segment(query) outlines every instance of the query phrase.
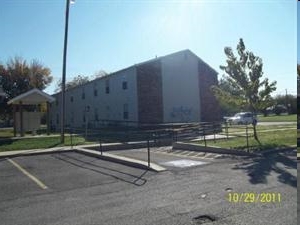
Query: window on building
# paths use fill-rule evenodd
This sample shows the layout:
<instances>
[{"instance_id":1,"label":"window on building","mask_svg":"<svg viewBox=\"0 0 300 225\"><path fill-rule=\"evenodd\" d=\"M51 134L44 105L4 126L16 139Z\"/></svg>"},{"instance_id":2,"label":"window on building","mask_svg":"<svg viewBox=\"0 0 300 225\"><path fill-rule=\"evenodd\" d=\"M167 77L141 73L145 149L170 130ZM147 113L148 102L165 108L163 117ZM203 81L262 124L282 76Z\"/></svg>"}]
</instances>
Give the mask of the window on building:
<instances>
[{"instance_id":1,"label":"window on building","mask_svg":"<svg viewBox=\"0 0 300 225\"><path fill-rule=\"evenodd\" d=\"M129 115L128 110L128 104L124 104L123 107L123 119L128 119Z\"/></svg>"},{"instance_id":2,"label":"window on building","mask_svg":"<svg viewBox=\"0 0 300 225\"><path fill-rule=\"evenodd\" d=\"M59 124L59 114L57 114L56 117L56 124Z\"/></svg>"},{"instance_id":3,"label":"window on building","mask_svg":"<svg viewBox=\"0 0 300 225\"><path fill-rule=\"evenodd\" d=\"M58 105L58 99L56 99L55 104L57 107Z\"/></svg>"},{"instance_id":4,"label":"window on building","mask_svg":"<svg viewBox=\"0 0 300 225\"><path fill-rule=\"evenodd\" d=\"M82 99L85 99L85 93L83 91L82 95Z\"/></svg>"},{"instance_id":5,"label":"window on building","mask_svg":"<svg viewBox=\"0 0 300 225\"><path fill-rule=\"evenodd\" d=\"M105 83L105 93L108 94L110 92L109 81L110 80L106 80Z\"/></svg>"},{"instance_id":6,"label":"window on building","mask_svg":"<svg viewBox=\"0 0 300 225\"><path fill-rule=\"evenodd\" d=\"M98 110L96 107L95 110L94 117L95 121L99 121Z\"/></svg>"},{"instance_id":7,"label":"window on building","mask_svg":"<svg viewBox=\"0 0 300 225\"><path fill-rule=\"evenodd\" d=\"M71 122L73 125L74 121L74 112L71 112Z\"/></svg>"},{"instance_id":8,"label":"window on building","mask_svg":"<svg viewBox=\"0 0 300 225\"><path fill-rule=\"evenodd\" d=\"M127 81L123 81L122 84L123 91L124 89L125 91L128 87L127 86Z\"/></svg>"},{"instance_id":9,"label":"window on building","mask_svg":"<svg viewBox=\"0 0 300 225\"><path fill-rule=\"evenodd\" d=\"M110 114L111 116L110 110L110 106L108 105L106 105L106 119L110 119Z\"/></svg>"},{"instance_id":10,"label":"window on building","mask_svg":"<svg viewBox=\"0 0 300 225\"><path fill-rule=\"evenodd\" d=\"M94 96L97 96L98 94L97 89L94 89Z\"/></svg>"},{"instance_id":11,"label":"window on building","mask_svg":"<svg viewBox=\"0 0 300 225\"><path fill-rule=\"evenodd\" d=\"M70 97L70 98L71 103L72 102L74 101L73 96Z\"/></svg>"},{"instance_id":12,"label":"window on building","mask_svg":"<svg viewBox=\"0 0 300 225\"><path fill-rule=\"evenodd\" d=\"M85 124L86 120L86 117L84 112L83 117L83 121Z\"/></svg>"}]
</instances>

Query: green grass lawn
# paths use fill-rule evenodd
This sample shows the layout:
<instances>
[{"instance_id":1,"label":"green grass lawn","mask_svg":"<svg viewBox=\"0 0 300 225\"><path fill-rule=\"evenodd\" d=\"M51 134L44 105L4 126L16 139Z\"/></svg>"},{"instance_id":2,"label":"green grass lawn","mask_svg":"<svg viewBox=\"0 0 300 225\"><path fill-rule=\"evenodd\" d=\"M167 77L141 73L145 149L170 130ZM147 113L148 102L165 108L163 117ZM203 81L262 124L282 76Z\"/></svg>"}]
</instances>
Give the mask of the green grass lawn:
<instances>
[{"instance_id":1,"label":"green grass lawn","mask_svg":"<svg viewBox=\"0 0 300 225\"><path fill-rule=\"evenodd\" d=\"M0 131L0 138L9 138L14 137L13 130L13 128L1 128ZM46 134L46 128L42 128L38 130L37 133L38 134ZM28 131L29 132L25 132L25 136L32 136L32 132ZM19 133L16 134L19 135Z\"/></svg>"},{"instance_id":2,"label":"green grass lawn","mask_svg":"<svg viewBox=\"0 0 300 225\"><path fill-rule=\"evenodd\" d=\"M297 130L297 143L299 138L300 140L300 130ZM297 150L298 153L300 153L300 147L298 147Z\"/></svg>"},{"instance_id":3,"label":"green grass lawn","mask_svg":"<svg viewBox=\"0 0 300 225\"><path fill-rule=\"evenodd\" d=\"M9 128L5 129L7 128L3 128L1 129L0 130L0 138L6 138L13 137L13 129Z\"/></svg>"},{"instance_id":4,"label":"green grass lawn","mask_svg":"<svg viewBox=\"0 0 300 225\"><path fill-rule=\"evenodd\" d=\"M261 122L297 122L297 115L295 114L291 114L293 115L278 115L280 116L274 115L270 115L266 117L265 117L261 115L258 116L258 121Z\"/></svg>"},{"instance_id":5,"label":"green grass lawn","mask_svg":"<svg viewBox=\"0 0 300 225\"><path fill-rule=\"evenodd\" d=\"M262 145L260 146L256 141L253 136L249 137L248 142L249 140L250 151L263 150L278 148L284 148L294 146L296 146L297 134L296 127L295 129L283 130L277 130L265 132L263 131L258 131L258 136L260 141ZM212 140L207 142L207 146L214 146L231 149L247 150L247 142L246 137L235 137L233 138L218 140L215 142ZM204 141L197 141L196 143L204 145Z\"/></svg>"},{"instance_id":6,"label":"green grass lawn","mask_svg":"<svg viewBox=\"0 0 300 225\"><path fill-rule=\"evenodd\" d=\"M62 146L60 142L60 137L58 136L56 137L42 137L34 138L14 139L4 139L0 140L0 152L7 151L18 150L37 149L41 149ZM84 138L79 136L75 137L73 137L72 140L73 145L88 144L89 144L93 142L86 142ZM70 146L71 144L71 140L70 136L65 136L65 145Z\"/></svg>"},{"instance_id":7,"label":"green grass lawn","mask_svg":"<svg viewBox=\"0 0 300 225\"><path fill-rule=\"evenodd\" d=\"M297 136L300 137L300 132L296 132L296 126L292 124L290 125L276 125L268 126L258 125L257 128L259 138L262 144L260 147L253 137L249 138L249 146L251 146L251 150L276 148L280 148L290 146L295 146L297 143ZM62 146L60 142L60 136L30 138L18 139L6 138L14 136L12 129L0 129L0 151L23 150L29 149L48 148ZM207 141L207 144L211 146L215 146L232 149L247 149L246 138L244 137L236 137L228 140L217 140L216 143L213 141ZM238 136L245 135L245 126L229 126L228 131L230 136ZM73 145L87 144L96 142L88 142L81 136L73 137ZM106 142L119 141L120 137L111 137L107 135L101 134L102 138L102 141ZM65 145L71 145L71 140L69 135L65 135ZM282 118L296 118L296 115L287 115L285 116L278 116ZM251 124L248 128L248 134L251 136L253 132ZM204 141L199 141L198 144L204 144ZM226 134L224 128L222 134ZM144 139L141 136L138 140ZM275 116L271 116L274 118L279 118ZM283 119L279 120L283 122ZM131 135L130 138L134 138Z\"/></svg>"},{"instance_id":8,"label":"green grass lawn","mask_svg":"<svg viewBox=\"0 0 300 225\"><path fill-rule=\"evenodd\" d=\"M257 131L265 131L274 130L291 129L296 129L296 125L292 124L285 124L283 125L257 125ZM246 126L244 125L237 125L233 126L229 126L227 127L229 135L231 133L237 133L235 132L244 133L246 132ZM249 133L253 132L253 127L252 125L248 125L248 131ZM222 129L222 134L226 134L226 128L224 125Z\"/></svg>"}]
</instances>

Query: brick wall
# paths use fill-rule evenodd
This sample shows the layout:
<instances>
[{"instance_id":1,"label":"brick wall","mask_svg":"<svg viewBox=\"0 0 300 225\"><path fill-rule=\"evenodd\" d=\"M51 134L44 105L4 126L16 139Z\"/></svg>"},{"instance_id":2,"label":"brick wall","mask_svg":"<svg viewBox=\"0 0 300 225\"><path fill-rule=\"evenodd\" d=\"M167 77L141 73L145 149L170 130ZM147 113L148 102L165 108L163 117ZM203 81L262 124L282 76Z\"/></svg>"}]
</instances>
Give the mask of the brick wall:
<instances>
[{"instance_id":1,"label":"brick wall","mask_svg":"<svg viewBox=\"0 0 300 225\"><path fill-rule=\"evenodd\" d=\"M198 65L198 74L200 101L201 122L209 122L218 121L221 119L220 108L216 98L210 89L212 85L216 85L218 84L217 77L217 73L205 64L203 62L199 62Z\"/></svg>"},{"instance_id":2,"label":"brick wall","mask_svg":"<svg viewBox=\"0 0 300 225\"><path fill-rule=\"evenodd\" d=\"M160 59L155 61L151 62L137 66L137 85L138 107L138 118L139 122L144 123L163 123L163 111L162 88L162 84L161 63Z\"/></svg>"}]
</instances>

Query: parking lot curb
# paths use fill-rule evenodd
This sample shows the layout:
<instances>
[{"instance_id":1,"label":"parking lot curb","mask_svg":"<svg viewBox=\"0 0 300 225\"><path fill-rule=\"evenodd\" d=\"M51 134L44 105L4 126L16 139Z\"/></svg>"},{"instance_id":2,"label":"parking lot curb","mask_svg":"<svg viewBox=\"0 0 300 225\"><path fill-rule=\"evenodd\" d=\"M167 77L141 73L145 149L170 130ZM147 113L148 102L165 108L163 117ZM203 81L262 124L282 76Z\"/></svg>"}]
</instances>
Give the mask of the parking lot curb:
<instances>
[{"instance_id":1,"label":"parking lot curb","mask_svg":"<svg viewBox=\"0 0 300 225\"><path fill-rule=\"evenodd\" d=\"M148 162L130 158L122 156L111 154L106 152L101 154L100 152L94 150L86 149L83 147L78 147L71 149L69 145L65 147L59 147L47 149L40 149L26 150L12 151L0 152L0 158L15 157L20 156L24 156L54 153L69 152L76 152L100 158L104 160L115 162L126 165L138 168L147 169L157 172L162 172L167 170L163 167L151 162L149 168L148 166Z\"/></svg>"},{"instance_id":2,"label":"parking lot curb","mask_svg":"<svg viewBox=\"0 0 300 225\"><path fill-rule=\"evenodd\" d=\"M45 149L38 149L24 150L10 151L0 152L0 158L12 157L23 156L33 155L44 154L54 153L65 152L72 151L72 150L69 145L65 147L60 147Z\"/></svg>"},{"instance_id":3,"label":"parking lot curb","mask_svg":"<svg viewBox=\"0 0 300 225\"><path fill-rule=\"evenodd\" d=\"M149 169L156 172L161 172L166 171L166 168L163 167L154 163L150 162L150 167L148 167L148 162L135 159L122 156L116 155L109 153L103 152L101 155L101 152L93 150L83 148L79 147L72 149L77 152L95 157L97 157L104 160L115 162L138 168L147 169Z\"/></svg>"},{"instance_id":4,"label":"parking lot curb","mask_svg":"<svg viewBox=\"0 0 300 225\"><path fill-rule=\"evenodd\" d=\"M86 149L82 147L77 147L72 149L69 145L65 147L60 147L45 149L38 149L26 150L12 151L0 152L0 158L14 157L21 156L37 155L46 154L65 152L76 152L100 158L104 160L115 162L126 165L139 168L152 170L156 172L162 172L167 170L163 167L151 162L149 168L148 166L148 162L143 161L122 156L112 154L108 153L105 152L101 154L100 152L93 150Z\"/></svg>"},{"instance_id":5,"label":"parking lot curb","mask_svg":"<svg viewBox=\"0 0 300 225\"><path fill-rule=\"evenodd\" d=\"M221 154L226 154L244 156L263 156L268 154L284 152L285 151L290 151L294 150L298 147L297 146L293 146L285 148L277 149L265 150L257 151L254 153L249 153L244 151L227 149L215 147L207 147L195 144L190 143L176 142L177 143L173 143L173 149L187 150L192 151L207 152ZM300 154L297 154L297 159L300 159Z\"/></svg>"},{"instance_id":6,"label":"parking lot curb","mask_svg":"<svg viewBox=\"0 0 300 225\"><path fill-rule=\"evenodd\" d=\"M173 145L173 149L185 150L201 152L205 152L221 154L226 154L242 156L259 156L259 154L254 153L250 153L243 151L227 149L223 148L203 146L197 144L178 142L174 142Z\"/></svg>"},{"instance_id":7,"label":"parking lot curb","mask_svg":"<svg viewBox=\"0 0 300 225\"><path fill-rule=\"evenodd\" d=\"M134 149L147 148L148 144L147 145L147 141L136 141L138 142L120 143L106 143L102 144L102 150L105 151L125 150ZM154 147L169 146L173 143L170 141L161 141L161 140L156 142L152 141L149 141L149 147ZM99 149L99 144L93 144L91 145L82 145L78 147L88 149L92 150L96 150ZM77 146L74 146L74 148L77 148Z\"/></svg>"}]
</instances>

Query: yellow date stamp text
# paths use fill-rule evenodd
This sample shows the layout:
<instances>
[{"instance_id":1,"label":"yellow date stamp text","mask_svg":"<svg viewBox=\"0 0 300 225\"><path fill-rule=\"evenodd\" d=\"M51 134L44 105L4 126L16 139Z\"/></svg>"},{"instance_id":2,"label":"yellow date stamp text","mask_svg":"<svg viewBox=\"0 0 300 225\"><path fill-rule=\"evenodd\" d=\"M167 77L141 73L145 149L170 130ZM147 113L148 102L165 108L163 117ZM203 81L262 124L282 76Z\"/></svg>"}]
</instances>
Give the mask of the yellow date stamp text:
<instances>
[{"instance_id":1,"label":"yellow date stamp text","mask_svg":"<svg viewBox=\"0 0 300 225\"><path fill-rule=\"evenodd\" d=\"M280 203L282 199L281 198L281 193L261 193L247 192L243 193L231 192L227 194L227 200L232 203Z\"/></svg>"}]
</instances>

